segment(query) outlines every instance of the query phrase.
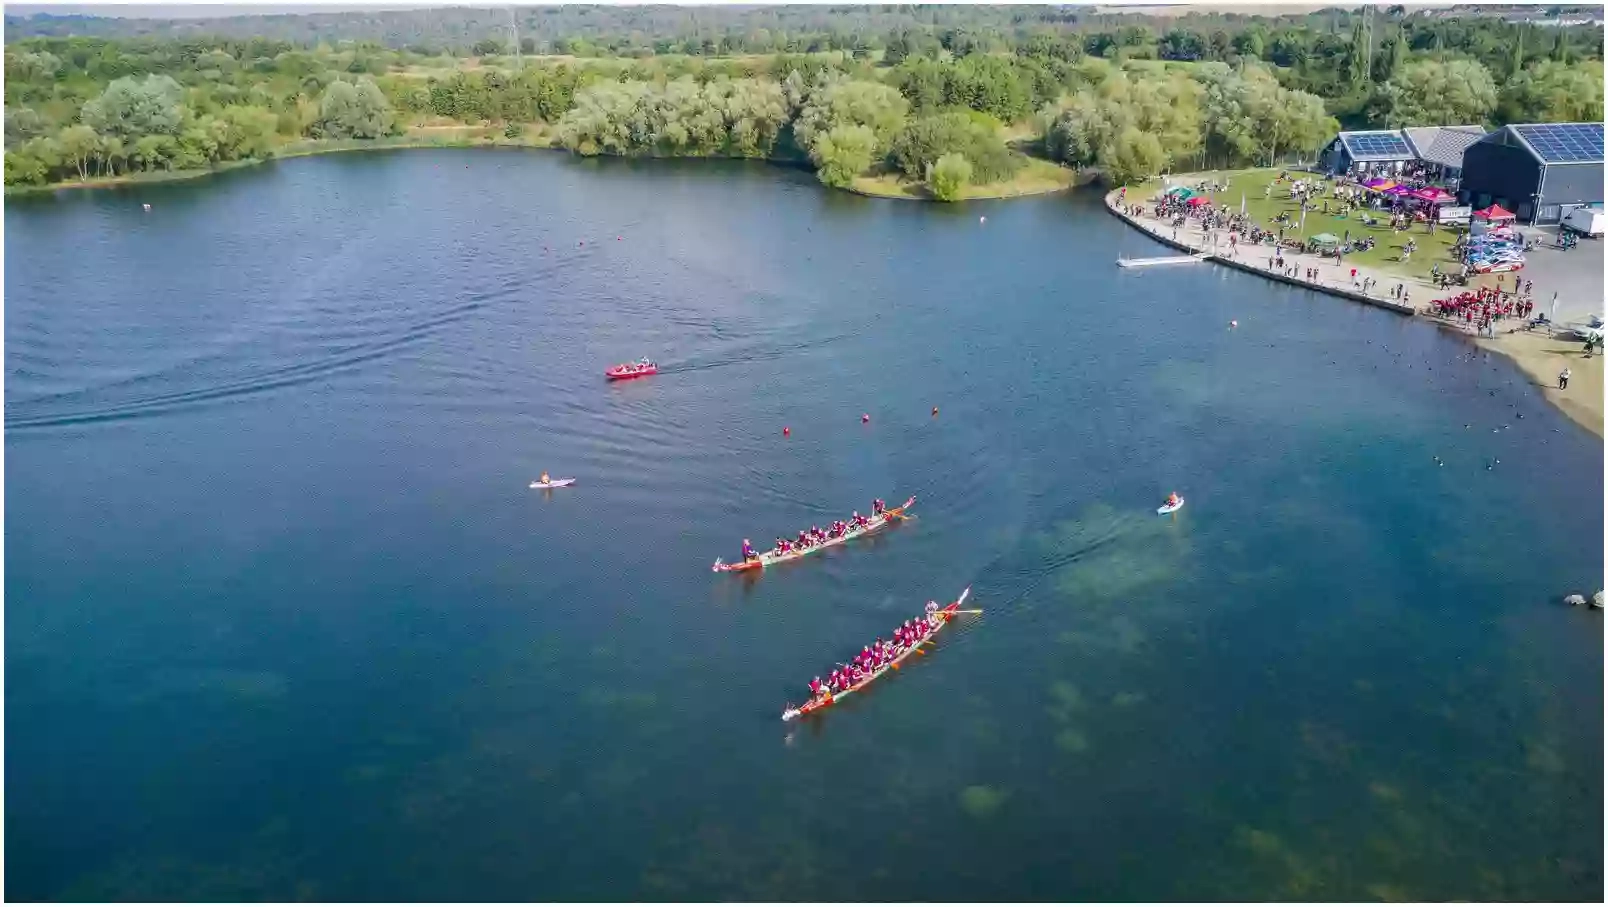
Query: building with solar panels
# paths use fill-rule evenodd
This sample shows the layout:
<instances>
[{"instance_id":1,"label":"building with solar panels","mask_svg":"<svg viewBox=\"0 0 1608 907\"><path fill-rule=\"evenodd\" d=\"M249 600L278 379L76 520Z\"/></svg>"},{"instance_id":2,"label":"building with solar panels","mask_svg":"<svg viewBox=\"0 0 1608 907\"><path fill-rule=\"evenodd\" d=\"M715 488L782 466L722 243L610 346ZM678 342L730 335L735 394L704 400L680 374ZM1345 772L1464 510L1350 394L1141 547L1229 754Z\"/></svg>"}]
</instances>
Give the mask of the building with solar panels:
<instances>
[{"instance_id":1,"label":"building with solar panels","mask_svg":"<svg viewBox=\"0 0 1608 907\"><path fill-rule=\"evenodd\" d=\"M1464 166L1459 195L1463 202L1480 209L1494 202L1514 212L1521 222L1533 224L1557 224L1571 209L1603 202L1604 123L1509 124L1468 147L1464 153Z\"/></svg>"},{"instance_id":2,"label":"building with solar panels","mask_svg":"<svg viewBox=\"0 0 1608 907\"><path fill-rule=\"evenodd\" d=\"M1343 131L1326 146L1320 157L1321 166L1330 173L1343 174L1379 169L1391 172L1398 171L1402 165L1416 160L1417 156L1399 130Z\"/></svg>"},{"instance_id":3,"label":"building with solar panels","mask_svg":"<svg viewBox=\"0 0 1608 907\"><path fill-rule=\"evenodd\" d=\"M1461 171L1465 149L1488 134L1483 126L1476 125L1419 127L1396 130L1341 131L1326 147L1320 158L1323 169L1334 174L1360 174L1364 172L1398 173L1407 165L1415 162L1424 165L1418 172L1443 180L1456 179Z\"/></svg>"}]
</instances>

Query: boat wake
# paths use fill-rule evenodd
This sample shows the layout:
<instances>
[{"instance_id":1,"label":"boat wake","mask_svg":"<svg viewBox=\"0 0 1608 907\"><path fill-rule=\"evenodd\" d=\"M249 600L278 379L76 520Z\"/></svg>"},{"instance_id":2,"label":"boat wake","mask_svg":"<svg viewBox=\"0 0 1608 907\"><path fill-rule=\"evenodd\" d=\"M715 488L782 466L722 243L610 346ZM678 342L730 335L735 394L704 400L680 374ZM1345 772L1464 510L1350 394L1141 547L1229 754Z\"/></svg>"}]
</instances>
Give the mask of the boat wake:
<instances>
[{"instance_id":1,"label":"boat wake","mask_svg":"<svg viewBox=\"0 0 1608 907\"><path fill-rule=\"evenodd\" d=\"M466 302L415 322L398 334L369 342L350 344L330 354L309 361L299 362L204 386L139 397L98 406L61 409L59 405L121 389L143 385L196 370L208 362L229 360L228 354L217 354L152 372L80 390L51 394L28 400L9 402L4 426L9 431L72 426L132 419L162 414L178 409L286 388L357 369L424 341L440 328L467 317L485 304L481 302Z\"/></svg>"}]
</instances>

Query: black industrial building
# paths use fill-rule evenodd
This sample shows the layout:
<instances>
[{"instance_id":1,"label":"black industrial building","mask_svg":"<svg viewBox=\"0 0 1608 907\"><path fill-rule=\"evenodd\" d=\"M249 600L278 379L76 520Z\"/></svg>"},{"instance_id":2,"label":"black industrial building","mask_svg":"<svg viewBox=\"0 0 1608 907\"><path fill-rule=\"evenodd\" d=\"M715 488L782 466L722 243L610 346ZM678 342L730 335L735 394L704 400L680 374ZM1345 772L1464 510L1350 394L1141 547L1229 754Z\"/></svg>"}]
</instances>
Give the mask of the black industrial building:
<instances>
[{"instance_id":1,"label":"black industrial building","mask_svg":"<svg viewBox=\"0 0 1608 907\"><path fill-rule=\"evenodd\" d=\"M1574 208L1603 202L1603 181L1604 123L1566 123L1562 124L1522 124L1505 126L1469 146L1464 152L1462 179L1459 194L1461 201L1478 209L1494 203L1514 212L1520 222L1534 224L1556 224Z\"/></svg>"}]
</instances>

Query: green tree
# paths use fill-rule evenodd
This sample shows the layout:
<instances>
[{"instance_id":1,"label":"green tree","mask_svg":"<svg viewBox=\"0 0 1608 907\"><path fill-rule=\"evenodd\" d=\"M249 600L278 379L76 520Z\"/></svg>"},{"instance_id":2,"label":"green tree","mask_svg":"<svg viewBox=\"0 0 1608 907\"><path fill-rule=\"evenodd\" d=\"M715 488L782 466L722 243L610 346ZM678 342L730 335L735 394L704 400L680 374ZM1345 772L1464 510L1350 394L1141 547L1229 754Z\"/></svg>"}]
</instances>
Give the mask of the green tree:
<instances>
[{"instance_id":1,"label":"green tree","mask_svg":"<svg viewBox=\"0 0 1608 907\"><path fill-rule=\"evenodd\" d=\"M1602 66L1594 63L1562 64L1545 59L1530 67L1508 82L1501 91L1498 109L1500 120L1507 122L1587 122L1601 119L1604 107L1604 76Z\"/></svg>"},{"instance_id":2,"label":"green tree","mask_svg":"<svg viewBox=\"0 0 1608 907\"><path fill-rule=\"evenodd\" d=\"M76 172L79 180L87 180L89 176L89 164L97 155L100 143L100 137L93 128L85 125L75 125L63 129L57 140L64 159Z\"/></svg>"},{"instance_id":3,"label":"green tree","mask_svg":"<svg viewBox=\"0 0 1608 907\"><path fill-rule=\"evenodd\" d=\"M149 170L153 166L161 166L171 170L179 148L173 136L162 134L140 137L135 144L134 157L141 162L142 170Z\"/></svg>"},{"instance_id":4,"label":"green tree","mask_svg":"<svg viewBox=\"0 0 1608 907\"><path fill-rule=\"evenodd\" d=\"M985 55L974 55L961 60L953 65L945 86L945 101L950 104L963 106L992 115L1003 122L1015 122L1031 112L1032 98L1029 84L1025 83L1017 66L1011 59Z\"/></svg>"},{"instance_id":5,"label":"green tree","mask_svg":"<svg viewBox=\"0 0 1608 907\"><path fill-rule=\"evenodd\" d=\"M5 111L4 126L5 143L7 147L15 147L43 134L48 127L44 119L37 111L27 107L19 107Z\"/></svg>"},{"instance_id":6,"label":"green tree","mask_svg":"<svg viewBox=\"0 0 1608 907\"><path fill-rule=\"evenodd\" d=\"M126 161L130 151L130 147L121 137L113 136L102 137L98 152L103 164L103 175L113 175L118 171L120 163L125 165L122 169L126 169Z\"/></svg>"},{"instance_id":7,"label":"green tree","mask_svg":"<svg viewBox=\"0 0 1608 907\"><path fill-rule=\"evenodd\" d=\"M217 160L219 147L217 133L217 121L209 116L195 121L181 131L177 139L177 150L172 159L172 167L183 170L200 169Z\"/></svg>"},{"instance_id":8,"label":"green tree","mask_svg":"<svg viewBox=\"0 0 1608 907\"><path fill-rule=\"evenodd\" d=\"M964 155L957 153L950 153L942 156L934 163L929 166L927 181L929 189L935 199L947 202L959 200L964 189L972 180L972 166Z\"/></svg>"},{"instance_id":9,"label":"green tree","mask_svg":"<svg viewBox=\"0 0 1608 907\"><path fill-rule=\"evenodd\" d=\"M372 139L386 135L393 125L394 115L391 106L372 79L365 75L355 84L342 81L333 82L325 91L320 101L319 118L314 128L318 137Z\"/></svg>"},{"instance_id":10,"label":"green tree","mask_svg":"<svg viewBox=\"0 0 1608 907\"><path fill-rule=\"evenodd\" d=\"M1350 43L1345 54L1346 68L1345 72L1347 83L1354 86L1366 81L1369 75L1368 64L1370 49L1367 45L1366 31L1360 20L1353 28Z\"/></svg>"},{"instance_id":11,"label":"green tree","mask_svg":"<svg viewBox=\"0 0 1608 907\"><path fill-rule=\"evenodd\" d=\"M1233 40L1233 48L1238 55L1260 59L1264 57L1266 45L1266 31L1258 25L1247 29L1236 35Z\"/></svg>"},{"instance_id":12,"label":"green tree","mask_svg":"<svg viewBox=\"0 0 1608 907\"><path fill-rule=\"evenodd\" d=\"M878 142L876 132L868 126L849 123L836 126L815 138L811 152L812 159L816 165L818 178L826 185L838 188L847 188L854 179L869 168L874 158Z\"/></svg>"},{"instance_id":13,"label":"green tree","mask_svg":"<svg viewBox=\"0 0 1608 907\"><path fill-rule=\"evenodd\" d=\"M1160 173L1168 164L1168 155L1155 135L1143 132L1133 127L1126 127L1115 138L1108 158L1104 163L1109 179L1114 183L1120 184L1152 177Z\"/></svg>"},{"instance_id":14,"label":"green tree","mask_svg":"<svg viewBox=\"0 0 1608 907\"><path fill-rule=\"evenodd\" d=\"M1383 87L1388 127L1473 124L1483 124L1495 108L1497 100L1496 88L1488 70L1478 63L1470 60L1435 61L1419 60L1404 66L1400 76Z\"/></svg>"},{"instance_id":15,"label":"green tree","mask_svg":"<svg viewBox=\"0 0 1608 907\"><path fill-rule=\"evenodd\" d=\"M843 126L864 126L873 136L872 155L885 148L905 122L909 104L897 90L879 83L843 79L828 81L812 90L795 123L795 134L801 146L814 155L816 142L828 133ZM858 135L848 143L857 149Z\"/></svg>"},{"instance_id":16,"label":"green tree","mask_svg":"<svg viewBox=\"0 0 1608 907\"><path fill-rule=\"evenodd\" d=\"M48 177L48 169L42 161L21 150L6 150L4 157L4 181L6 186L37 185L45 183Z\"/></svg>"},{"instance_id":17,"label":"green tree","mask_svg":"<svg viewBox=\"0 0 1608 907\"><path fill-rule=\"evenodd\" d=\"M223 109L219 118L226 128L220 146L220 153L227 159L258 158L266 156L273 148L277 132L277 117L273 112L259 107L247 105L232 105Z\"/></svg>"},{"instance_id":18,"label":"green tree","mask_svg":"<svg viewBox=\"0 0 1608 907\"><path fill-rule=\"evenodd\" d=\"M81 122L101 134L132 138L153 134L175 135L180 130L183 118L182 100L184 92L174 79L166 75L151 75L141 79L127 77L115 79L101 94L84 104L81 113Z\"/></svg>"},{"instance_id":19,"label":"green tree","mask_svg":"<svg viewBox=\"0 0 1608 907\"><path fill-rule=\"evenodd\" d=\"M888 160L910 180L923 180L932 166L944 155L959 154L966 158L978 182L987 183L1008 179L1019 168L1019 157L1011 152L999 135L997 126L973 118L984 118L981 114L952 111L913 120L897 134L891 144Z\"/></svg>"}]
</instances>

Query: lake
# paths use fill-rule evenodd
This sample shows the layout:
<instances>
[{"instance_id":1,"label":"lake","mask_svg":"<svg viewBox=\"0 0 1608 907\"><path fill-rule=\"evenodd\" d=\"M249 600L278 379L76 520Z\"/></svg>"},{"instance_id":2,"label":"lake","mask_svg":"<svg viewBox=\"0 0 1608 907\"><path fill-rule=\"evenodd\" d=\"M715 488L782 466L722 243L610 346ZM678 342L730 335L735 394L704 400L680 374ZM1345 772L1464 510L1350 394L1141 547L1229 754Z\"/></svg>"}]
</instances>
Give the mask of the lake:
<instances>
[{"instance_id":1,"label":"lake","mask_svg":"<svg viewBox=\"0 0 1608 907\"><path fill-rule=\"evenodd\" d=\"M591 161L525 151L433 150L304 158L186 183L6 203L6 894L12 899L631 900L1407 899L1599 900L1603 892L1603 615L1559 600L1603 585L1602 442L1552 409L1514 368L1427 324L1209 265L1119 271L1116 257L1169 253L1104 213L1094 192L947 207L825 192L807 172L743 163ZM968 585L973 608L894 677L802 724L778 720L811 677ZM915 494L914 521L753 578L710 572L715 557ZM602 369L647 354L662 364L657 377L610 385ZM527 489L543 469L579 483L551 494ZM1175 489L1188 505L1170 518L1154 510Z\"/></svg>"}]
</instances>

